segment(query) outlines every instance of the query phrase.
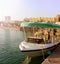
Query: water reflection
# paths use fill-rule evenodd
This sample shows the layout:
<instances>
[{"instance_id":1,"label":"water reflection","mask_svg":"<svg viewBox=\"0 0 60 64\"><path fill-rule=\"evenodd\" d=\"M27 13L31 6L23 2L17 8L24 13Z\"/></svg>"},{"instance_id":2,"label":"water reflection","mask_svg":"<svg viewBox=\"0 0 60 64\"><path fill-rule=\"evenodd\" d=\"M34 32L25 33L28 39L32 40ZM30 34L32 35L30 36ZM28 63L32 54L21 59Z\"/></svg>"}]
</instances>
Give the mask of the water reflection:
<instances>
[{"instance_id":1,"label":"water reflection","mask_svg":"<svg viewBox=\"0 0 60 64\"><path fill-rule=\"evenodd\" d=\"M42 60L43 62L43 57L41 56L32 58L30 57L26 57L26 58L23 63L24 64L41 64Z\"/></svg>"},{"instance_id":2,"label":"water reflection","mask_svg":"<svg viewBox=\"0 0 60 64\"><path fill-rule=\"evenodd\" d=\"M24 64L29 64L31 60L31 59L32 58L27 56L23 63Z\"/></svg>"},{"instance_id":3,"label":"water reflection","mask_svg":"<svg viewBox=\"0 0 60 64\"><path fill-rule=\"evenodd\" d=\"M44 58L42 57L44 56L40 56L34 57L32 58L27 56L24 61L23 64L40 64L51 54L45 53Z\"/></svg>"}]
</instances>

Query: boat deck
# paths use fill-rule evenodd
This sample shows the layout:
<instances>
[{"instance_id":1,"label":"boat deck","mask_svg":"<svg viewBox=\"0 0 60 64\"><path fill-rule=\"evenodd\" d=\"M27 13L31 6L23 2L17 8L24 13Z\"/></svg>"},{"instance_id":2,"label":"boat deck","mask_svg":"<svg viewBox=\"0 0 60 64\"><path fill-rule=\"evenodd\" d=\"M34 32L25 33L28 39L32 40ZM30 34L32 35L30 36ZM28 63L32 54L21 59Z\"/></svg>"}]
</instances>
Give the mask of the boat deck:
<instances>
[{"instance_id":1,"label":"boat deck","mask_svg":"<svg viewBox=\"0 0 60 64\"><path fill-rule=\"evenodd\" d=\"M56 48L58 49L54 49L56 50L46 59L41 63L44 64L60 64L60 43L58 47Z\"/></svg>"}]
</instances>

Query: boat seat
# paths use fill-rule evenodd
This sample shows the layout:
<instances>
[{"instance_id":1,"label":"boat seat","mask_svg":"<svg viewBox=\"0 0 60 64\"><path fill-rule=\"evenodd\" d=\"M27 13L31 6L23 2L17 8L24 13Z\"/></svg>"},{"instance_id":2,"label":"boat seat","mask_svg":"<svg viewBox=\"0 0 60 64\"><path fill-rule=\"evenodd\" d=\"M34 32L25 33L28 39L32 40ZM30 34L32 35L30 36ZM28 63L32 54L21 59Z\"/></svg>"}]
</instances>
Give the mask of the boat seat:
<instances>
[{"instance_id":1,"label":"boat seat","mask_svg":"<svg viewBox=\"0 0 60 64\"><path fill-rule=\"evenodd\" d=\"M38 44L44 44L44 39L43 38L36 41Z\"/></svg>"}]
</instances>

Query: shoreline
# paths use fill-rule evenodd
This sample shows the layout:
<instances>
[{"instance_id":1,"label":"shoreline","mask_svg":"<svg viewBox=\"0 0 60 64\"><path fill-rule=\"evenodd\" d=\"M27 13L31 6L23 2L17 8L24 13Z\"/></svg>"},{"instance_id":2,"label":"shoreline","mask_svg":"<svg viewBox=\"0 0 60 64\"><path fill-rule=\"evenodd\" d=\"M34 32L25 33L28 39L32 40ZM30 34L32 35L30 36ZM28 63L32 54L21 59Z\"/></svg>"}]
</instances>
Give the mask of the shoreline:
<instances>
[{"instance_id":1,"label":"shoreline","mask_svg":"<svg viewBox=\"0 0 60 64\"><path fill-rule=\"evenodd\" d=\"M20 28L16 27L17 28L11 27L0 27L0 29L4 29L11 30L20 31Z\"/></svg>"}]
</instances>

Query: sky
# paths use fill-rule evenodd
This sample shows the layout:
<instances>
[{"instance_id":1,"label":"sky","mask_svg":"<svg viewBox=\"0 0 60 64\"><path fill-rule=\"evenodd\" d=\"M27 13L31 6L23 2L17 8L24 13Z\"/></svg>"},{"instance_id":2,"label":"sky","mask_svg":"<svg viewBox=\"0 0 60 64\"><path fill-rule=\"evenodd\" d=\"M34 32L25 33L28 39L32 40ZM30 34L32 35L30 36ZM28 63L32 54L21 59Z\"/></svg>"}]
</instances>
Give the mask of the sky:
<instances>
[{"instance_id":1,"label":"sky","mask_svg":"<svg viewBox=\"0 0 60 64\"><path fill-rule=\"evenodd\" d=\"M53 17L57 15L58 14L60 14L60 0L0 0L0 20L4 20L4 17L7 16L11 16L12 20L24 20L22 19L29 17L27 18L32 17Z\"/></svg>"}]
</instances>

